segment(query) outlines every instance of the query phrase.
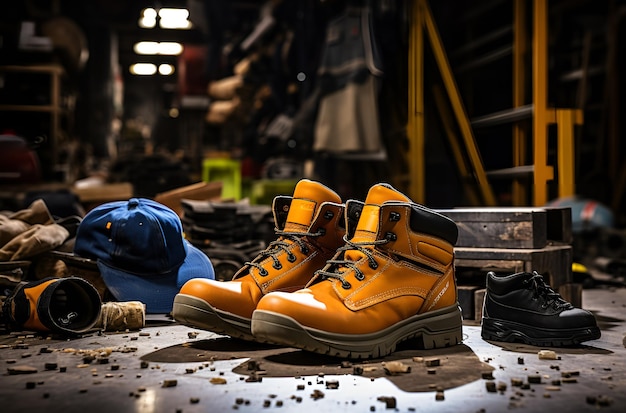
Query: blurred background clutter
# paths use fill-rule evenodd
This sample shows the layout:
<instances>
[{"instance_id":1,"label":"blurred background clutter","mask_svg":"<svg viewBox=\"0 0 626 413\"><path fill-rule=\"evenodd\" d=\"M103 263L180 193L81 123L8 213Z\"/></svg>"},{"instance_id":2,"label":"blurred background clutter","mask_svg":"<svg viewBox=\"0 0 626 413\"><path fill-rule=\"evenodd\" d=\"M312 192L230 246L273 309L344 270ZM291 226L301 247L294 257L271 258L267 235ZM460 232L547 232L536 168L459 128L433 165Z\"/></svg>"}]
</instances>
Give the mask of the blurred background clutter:
<instances>
[{"instance_id":1,"label":"blurred background clutter","mask_svg":"<svg viewBox=\"0 0 626 413\"><path fill-rule=\"evenodd\" d=\"M290 194L299 178L314 178L335 189L344 198L363 199L372 184L387 181L416 201L434 208L475 207L571 207L575 259L605 257L604 267L623 273L626 256L626 147L620 114L624 112L624 1L508 0L468 1L320 0L285 1L279 0L137 0L26 0L0 5L0 209L15 211L26 207L42 195L54 217L81 215L97 204L136 196L157 199L179 212L193 242L206 247L211 241L227 267L247 258L272 231L270 204L275 195ZM224 242L238 245L227 253L220 249ZM229 239L210 238L231 230Z\"/></svg>"}]
</instances>

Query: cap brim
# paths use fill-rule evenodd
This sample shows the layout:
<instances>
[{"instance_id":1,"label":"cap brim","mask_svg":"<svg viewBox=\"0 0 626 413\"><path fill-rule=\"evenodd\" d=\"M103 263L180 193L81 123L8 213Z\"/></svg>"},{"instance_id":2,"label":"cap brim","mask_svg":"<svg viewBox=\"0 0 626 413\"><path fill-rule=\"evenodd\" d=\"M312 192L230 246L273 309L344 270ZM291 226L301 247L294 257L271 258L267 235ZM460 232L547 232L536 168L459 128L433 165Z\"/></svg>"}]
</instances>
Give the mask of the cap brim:
<instances>
[{"instance_id":1,"label":"cap brim","mask_svg":"<svg viewBox=\"0 0 626 413\"><path fill-rule=\"evenodd\" d=\"M49 252L52 256L57 258L63 261L67 266L72 267L76 267L83 268L95 271L98 271L97 265L97 261L92 259L81 257L71 252L67 252L55 250Z\"/></svg>"},{"instance_id":2,"label":"cap brim","mask_svg":"<svg viewBox=\"0 0 626 413\"><path fill-rule=\"evenodd\" d=\"M98 268L107 287L115 298L119 301L140 301L145 304L147 313L168 313L172 310L174 298L184 283L193 278L205 278L214 279L214 270L209 258L201 251L187 242L187 254L184 262L177 270L168 273L145 276L126 272L108 265L101 260L98 260Z\"/></svg>"}]
</instances>

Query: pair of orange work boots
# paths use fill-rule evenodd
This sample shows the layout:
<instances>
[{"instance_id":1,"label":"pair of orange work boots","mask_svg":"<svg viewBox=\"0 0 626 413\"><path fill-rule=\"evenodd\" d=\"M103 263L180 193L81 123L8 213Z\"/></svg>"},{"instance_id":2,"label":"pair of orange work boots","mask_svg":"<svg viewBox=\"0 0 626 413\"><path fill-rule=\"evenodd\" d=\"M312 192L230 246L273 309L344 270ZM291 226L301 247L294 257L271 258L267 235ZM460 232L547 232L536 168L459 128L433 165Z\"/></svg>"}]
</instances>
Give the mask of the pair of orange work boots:
<instances>
[{"instance_id":1,"label":"pair of orange work boots","mask_svg":"<svg viewBox=\"0 0 626 413\"><path fill-rule=\"evenodd\" d=\"M394 351L398 343L410 339L420 340L426 350L458 344L462 339L462 318L457 296L453 248L458 236L457 226L452 220L411 200L387 184L375 184L368 192L365 202L350 200L343 204L338 194L318 182L304 179L297 183L293 196L277 196L272 202L277 238L252 261L245 264L230 281L223 282L206 279L192 279L183 286L173 302L173 317L182 324L257 342L285 345L317 353L350 358L382 357Z\"/></svg>"}]
</instances>

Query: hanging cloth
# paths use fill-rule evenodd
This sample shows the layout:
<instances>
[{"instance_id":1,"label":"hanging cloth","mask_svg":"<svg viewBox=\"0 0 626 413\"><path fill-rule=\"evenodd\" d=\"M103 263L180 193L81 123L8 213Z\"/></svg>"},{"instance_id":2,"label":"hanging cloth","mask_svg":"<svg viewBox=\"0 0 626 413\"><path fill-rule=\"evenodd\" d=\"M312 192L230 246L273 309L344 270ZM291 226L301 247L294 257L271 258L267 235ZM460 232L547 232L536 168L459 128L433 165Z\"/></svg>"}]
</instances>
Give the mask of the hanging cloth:
<instances>
[{"instance_id":1,"label":"hanging cloth","mask_svg":"<svg viewBox=\"0 0 626 413\"><path fill-rule=\"evenodd\" d=\"M345 12L328 24L322 59L318 72L320 99L315 128L314 151L336 154L381 152L383 148L381 141L378 108L378 80L383 75L381 59L376 46L371 23L371 13L369 7L347 8Z\"/></svg>"}]
</instances>

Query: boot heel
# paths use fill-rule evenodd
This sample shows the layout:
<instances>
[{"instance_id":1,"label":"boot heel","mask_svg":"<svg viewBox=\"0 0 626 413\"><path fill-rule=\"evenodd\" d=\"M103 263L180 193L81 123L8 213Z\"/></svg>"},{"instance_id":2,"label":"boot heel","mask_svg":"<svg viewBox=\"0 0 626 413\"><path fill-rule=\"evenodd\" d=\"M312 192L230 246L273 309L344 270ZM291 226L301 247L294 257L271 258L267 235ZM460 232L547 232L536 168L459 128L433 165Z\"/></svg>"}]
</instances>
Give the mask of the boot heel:
<instances>
[{"instance_id":1,"label":"boot heel","mask_svg":"<svg viewBox=\"0 0 626 413\"><path fill-rule=\"evenodd\" d=\"M444 310L439 314L431 317L427 324L422 334L422 338L424 349L429 349L446 347L455 345L461 343L463 335L462 328L462 317L460 308L457 305Z\"/></svg>"},{"instance_id":2,"label":"boot heel","mask_svg":"<svg viewBox=\"0 0 626 413\"><path fill-rule=\"evenodd\" d=\"M423 333L422 337L424 349L428 350L429 349L448 347L458 344L462 342L462 328L459 328L454 331L447 332L441 333Z\"/></svg>"}]
</instances>

